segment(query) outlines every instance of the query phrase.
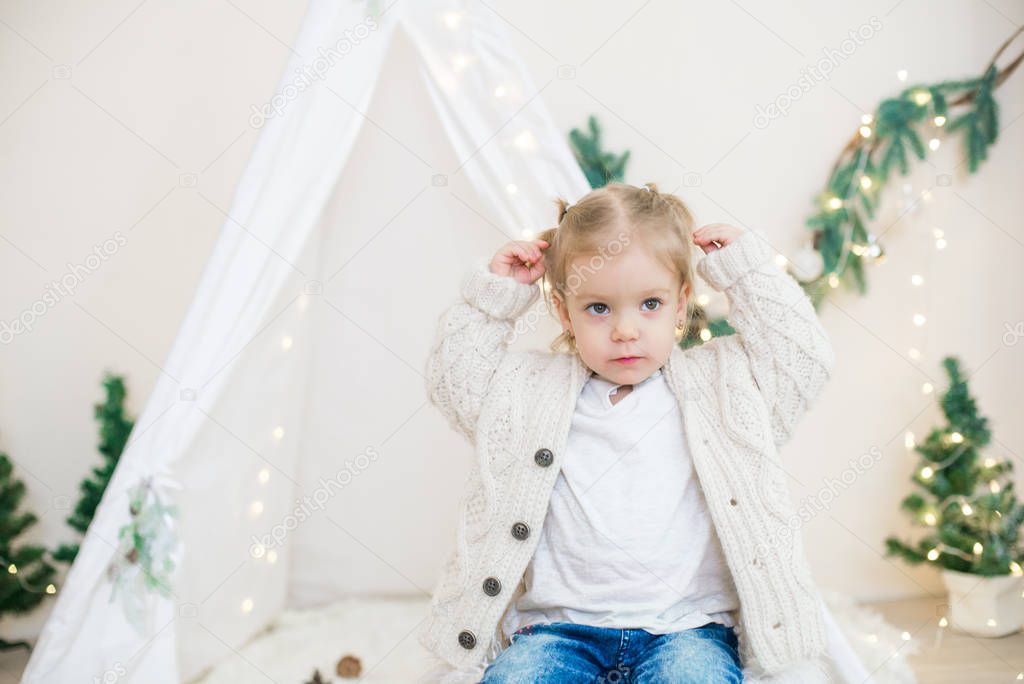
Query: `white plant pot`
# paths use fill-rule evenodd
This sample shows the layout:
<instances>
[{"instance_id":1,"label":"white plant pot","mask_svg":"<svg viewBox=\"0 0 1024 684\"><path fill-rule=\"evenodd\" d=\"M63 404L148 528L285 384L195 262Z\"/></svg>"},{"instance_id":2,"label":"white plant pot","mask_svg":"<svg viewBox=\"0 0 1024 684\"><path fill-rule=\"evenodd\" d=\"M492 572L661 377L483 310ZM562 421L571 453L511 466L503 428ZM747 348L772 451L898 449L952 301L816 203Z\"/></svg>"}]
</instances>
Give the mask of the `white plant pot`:
<instances>
[{"instance_id":1,"label":"white plant pot","mask_svg":"<svg viewBox=\"0 0 1024 684\"><path fill-rule=\"evenodd\" d=\"M1024 576L1006 575L990 577L944 569L941 573L948 592L950 608L950 624L956 630L983 637L999 637L1018 632L1024 623Z\"/></svg>"}]
</instances>

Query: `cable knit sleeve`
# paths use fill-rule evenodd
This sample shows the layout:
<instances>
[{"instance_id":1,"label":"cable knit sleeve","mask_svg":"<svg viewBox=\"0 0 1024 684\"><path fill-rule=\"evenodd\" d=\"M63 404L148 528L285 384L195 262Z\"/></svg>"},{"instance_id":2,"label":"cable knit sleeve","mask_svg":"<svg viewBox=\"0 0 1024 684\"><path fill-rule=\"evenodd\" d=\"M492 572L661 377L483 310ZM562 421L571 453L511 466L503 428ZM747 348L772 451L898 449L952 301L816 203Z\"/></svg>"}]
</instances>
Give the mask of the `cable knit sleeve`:
<instances>
[{"instance_id":1,"label":"cable knit sleeve","mask_svg":"<svg viewBox=\"0 0 1024 684\"><path fill-rule=\"evenodd\" d=\"M488 268L489 260L478 260L462 280L461 299L447 309L441 316L434 343L428 357L425 376L428 397L447 419L450 425L474 444L477 419L492 377L505 356L514 330L514 322L541 295L537 284L522 284L511 277L495 275Z\"/></svg>"},{"instance_id":2,"label":"cable knit sleeve","mask_svg":"<svg viewBox=\"0 0 1024 684\"><path fill-rule=\"evenodd\" d=\"M706 255L697 263L696 272L716 290L724 291L730 303L728 321L738 334L721 339L741 345L749 360L752 374L770 411L774 442L779 446L788 440L796 423L828 381L835 363L834 350L809 298L794 278L775 264L771 247L760 232L749 230L728 245Z\"/></svg>"}]
</instances>

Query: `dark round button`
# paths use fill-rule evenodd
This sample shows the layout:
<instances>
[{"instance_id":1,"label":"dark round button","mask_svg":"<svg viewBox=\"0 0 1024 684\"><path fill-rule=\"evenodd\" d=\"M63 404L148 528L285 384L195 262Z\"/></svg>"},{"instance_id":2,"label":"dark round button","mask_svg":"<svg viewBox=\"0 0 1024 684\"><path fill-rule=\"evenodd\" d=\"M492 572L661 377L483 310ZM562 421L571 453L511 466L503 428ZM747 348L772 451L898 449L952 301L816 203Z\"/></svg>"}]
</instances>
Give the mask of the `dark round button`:
<instances>
[{"instance_id":1,"label":"dark round button","mask_svg":"<svg viewBox=\"0 0 1024 684\"><path fill-rule=\"evenodd\" d=\"M513 537L519 540L524 540L528 538L530 531L528 525L523 522L515 522L512 527L511 530Z\"/></svg>"},{"instance_id":2,"label":"dark round button","mask_svg":"<svg viewBox=\"0 0 1024 684\"><path fill-rule=\"evenodd\" d=\"M495 596L499 594L501 590L501 583L497 578L489 577L483 581L483 591L489 596Z\"/></svg>"},{"instance_id":3,"label":"dark round button","mask_svg":"<svg viewBox=\"0 0 1024 684\"><path fill-rule=\"evenodd\" d=\"M471 631L463 630L458 636L459 645L466 649L473 649L476 644L476 637Z\"/></svg>"},{"instance_id":4,"label":"dark round button","mask_svg":"<svg viewBox=\"0 0 1024 684\"><path fill-rule=\"evenodd\" d=\"M535 452L534 458L535 462L542 467L548 467L553 461L553 454L548 448L542 448Z\"/></svg>"}]
</instances>

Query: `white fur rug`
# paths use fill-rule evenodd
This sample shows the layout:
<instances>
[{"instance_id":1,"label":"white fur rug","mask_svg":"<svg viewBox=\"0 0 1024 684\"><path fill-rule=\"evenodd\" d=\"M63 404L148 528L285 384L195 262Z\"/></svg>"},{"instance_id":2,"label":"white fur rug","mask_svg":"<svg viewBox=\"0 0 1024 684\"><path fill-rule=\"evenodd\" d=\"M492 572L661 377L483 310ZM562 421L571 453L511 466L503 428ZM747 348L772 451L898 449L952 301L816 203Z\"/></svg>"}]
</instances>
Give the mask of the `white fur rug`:
<instances>
[{"instance_id":1,"label":"white fur rug","mask_svg":"<svg viewBox=\"0 0 1024 684\"><path fill-rule=\"evenodd\" d=\"M234 684L253 681L271 681L292 684L302 684L310 680L315 669L319 669L324 681L339 684L358 681L362 684L410 684L430 666L429 654L416 640L416 633L427 614L429 599L349 598L317 609L283 612L271 627L202 677L188 684ZM876 613L858 606L841 594L822 591L835 622L864 667L877 684L914 684L916 680L905 660L906 654L916 652L917 643L901 639L901 632L887 623ZM362 670L359 679L344 679L335 673L336 663L345 655L353 655L361 661Z\"/></svg>"}]
</instances>

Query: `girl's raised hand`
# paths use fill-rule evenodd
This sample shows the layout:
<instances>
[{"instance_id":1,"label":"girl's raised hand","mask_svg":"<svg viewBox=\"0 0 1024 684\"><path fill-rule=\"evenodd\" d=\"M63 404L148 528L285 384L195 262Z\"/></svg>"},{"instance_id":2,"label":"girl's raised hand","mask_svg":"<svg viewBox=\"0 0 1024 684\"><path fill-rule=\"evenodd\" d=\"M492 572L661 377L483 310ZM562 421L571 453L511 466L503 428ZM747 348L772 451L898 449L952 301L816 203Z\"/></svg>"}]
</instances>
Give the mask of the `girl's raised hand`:
<instances>
[{"instance_id":1,"label":"girl's raised hand","mask_svg":"<svg viewBox=\"0 0 1024 684\"><path fill-rule=\"evenodd\" d=\"M540 239L530 240L513 241L506 244L499 249L491 260L489 267L491 272L497 275L512 277L519 282L525 284L532 284L543 275L545 270L542 251L549 246L548 242Z\"/></svg>"},{"instance_id":2,"label":"girl's raised hand","mask_svg":"<svg viewBox=\"0 0 1024 684\"><path fill-rule=\"evenodd\" d=\"M724 223L711 223L703 226L695 230L692 236L694 244L700 247L706 254L726 246L743 234L744 230Z\"/></svg>"}]
</instances>

